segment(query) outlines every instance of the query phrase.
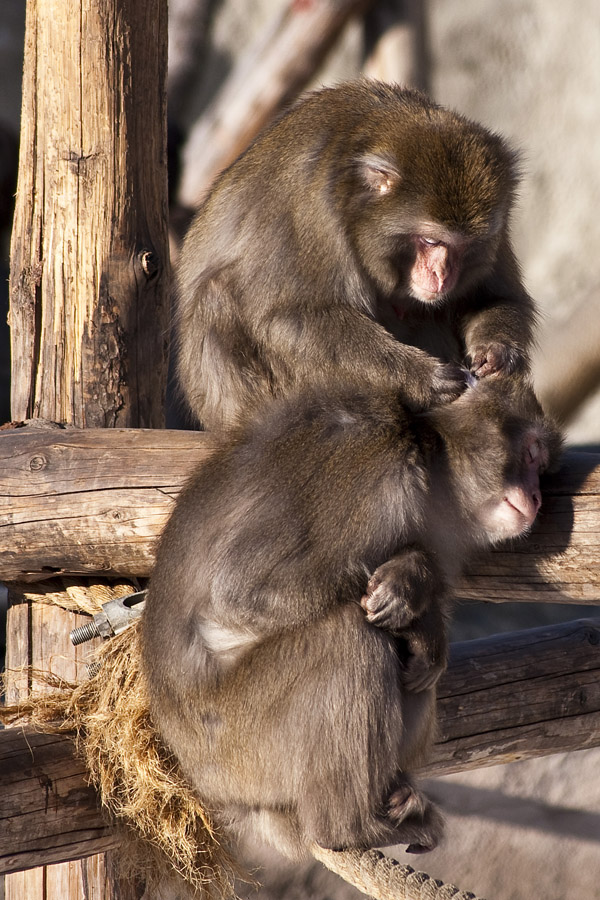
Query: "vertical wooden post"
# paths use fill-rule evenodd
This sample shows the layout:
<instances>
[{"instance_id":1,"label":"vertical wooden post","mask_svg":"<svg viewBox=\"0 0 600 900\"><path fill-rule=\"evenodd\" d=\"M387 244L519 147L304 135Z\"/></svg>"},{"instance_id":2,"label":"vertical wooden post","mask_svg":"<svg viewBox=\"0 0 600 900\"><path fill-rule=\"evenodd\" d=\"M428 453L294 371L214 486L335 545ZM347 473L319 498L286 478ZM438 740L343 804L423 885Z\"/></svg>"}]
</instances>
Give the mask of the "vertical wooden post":
<instances>
[{"instance_id":1,"label":"vertical wooden post","mask_svg":"<svg viewBox=\"0 0 600 900\"><path fill-rule=\"evenodd\" d=\"M37 417L83 426L163 427L166 358L168 254L167 233L165 76L166 68L167 0L28 0L27 11L20 165L11 253L10 320L13 357L11 411L13 419Z\"/></svg>"},{"instance_id":2,"label":"vertical wooden post","mask_svg":"<svg viewBox=\"0 0 600 900\"><path fill-rule=\"evenodd\" d=\"M11 252L10 317L12 352L12 419L37 417L79 426L162 427L167 364L168 276L166 121L167 0L28 0L27 9L20 166ZM14 597L9 611L7 664L46 666L52 656L53 670L72 678L80 662L68 640L68 631L78 623L74 614ZM80 900L83 896L114 900L134 896L134 888L120 883L109 854L6 877L6 900ZM9 688L13 696L27 686L16 682Z\"/></svg>"}]
</instances>

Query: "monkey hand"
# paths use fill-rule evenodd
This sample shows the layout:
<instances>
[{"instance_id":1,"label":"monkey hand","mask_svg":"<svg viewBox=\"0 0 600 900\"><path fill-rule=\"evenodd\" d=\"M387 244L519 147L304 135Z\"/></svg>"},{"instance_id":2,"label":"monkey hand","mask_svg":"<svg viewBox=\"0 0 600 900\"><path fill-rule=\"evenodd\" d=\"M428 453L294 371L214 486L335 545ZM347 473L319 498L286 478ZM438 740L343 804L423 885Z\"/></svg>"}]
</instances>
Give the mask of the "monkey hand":
<instances>
[{"instance_id":1,"label":"monkey hand","mask_svg":"<svg viewBox=\"0 0 600 900\"><path fill-rule=\"evenodd\" d=\"M421 550L409 548L387 561L377 568L369 580L366 591L361 600L361 605L366 613L367 621L376 626L394 632L403 632L421 613L431 597L437 590L439 582L437 575L433 572L426 554Z\"/></svg>"},{"instance_id":2,"label":"monkey hand","mask_svg":"<svg viewBox=\"0 0 600 900\"><path fill-rule=\"evenodd\" d=\"M441 362L436 358L423 354L419 359L419 364L415 367L411 366L411 391L414 390L416 404L419 409L426 409L447 404L458 398L463 392L467 385L464 370L454 364Z\"/></svg>"},{"instance_id":3,"label":"monkey hand","mask_svg":"<svg viewBox=\"0 0 600 900\"><path fill-rule=\"evenodd\" d=\"M470 371L480 379L491 375L510 375L518 369L522 362L522 355L516 346L496 341L491 341L487 345L475 347L470 356L471 360Z\"/></svg>"}]
</instances>

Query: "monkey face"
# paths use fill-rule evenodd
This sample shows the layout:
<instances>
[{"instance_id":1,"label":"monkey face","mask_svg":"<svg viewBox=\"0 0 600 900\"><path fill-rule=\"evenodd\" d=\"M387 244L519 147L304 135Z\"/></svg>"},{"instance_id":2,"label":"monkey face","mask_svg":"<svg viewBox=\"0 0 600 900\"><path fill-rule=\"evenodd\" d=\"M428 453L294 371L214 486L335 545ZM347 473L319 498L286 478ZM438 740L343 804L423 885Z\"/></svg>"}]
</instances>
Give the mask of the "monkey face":
<instances>
[{"instance_id":1,"label":"monkey face","mask_svg":"<svg viewBox=\"0 0 600 900\"><path fill-rule=\"evenodd\" d=\"M452 292L457 283L462 266L464 247L459 239L446 242L436 238L423 235L413 237L415 249L415 258L410 270L409 281L410 292L413 297L424 302L430 302L443 298Z\"/></svg>"},{"instance_id":2,"label":"monkey face","mask_svg":"<svg viewBox=\"0 0 600 900\"><path fill-rule=\"evenodd\" d=\"M487 275L495 263L501 234L506 228L508 211L516 180L514 157L497 137L465 125L460 119L451 119L435 130L428 123L405 122L390 138L388 148L366 152L359 160L359 194L363 195L359 215L363 219L362 260L368 270L377 275L385 272L385 258L393 263L397 288L422 303L436 303L461 292Z\"/></svg>"},{"instance_id":3,"label":"monkey face","mask_svg":"<svg viewBox=\"0 0 600 900\"><path fill-rule=\"evenodd\" d=\"M540 433L532 430L525 434L514 450L515 457L511 459L514 475L505 477L505 481L499 494L482 505L480 512L480 519L489 538L494 541L517 537L526 533L533 525L542 502L539 478L540 474L548 466L549 452Z\"/></svg>"}]
</instances>

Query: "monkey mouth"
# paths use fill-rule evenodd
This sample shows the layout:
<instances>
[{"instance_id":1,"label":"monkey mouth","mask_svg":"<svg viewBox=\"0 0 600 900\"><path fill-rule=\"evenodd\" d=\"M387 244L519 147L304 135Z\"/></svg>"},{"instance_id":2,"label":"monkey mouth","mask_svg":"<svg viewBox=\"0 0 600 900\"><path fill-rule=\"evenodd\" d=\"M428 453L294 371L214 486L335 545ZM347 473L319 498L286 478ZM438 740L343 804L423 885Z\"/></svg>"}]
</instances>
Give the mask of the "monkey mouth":
<instances>
[{"instance_id":1,"label":"monkey mouth","mask_svg":"<svg viewBox=\"0 0 600 900\"><path fill-rule=\"evenodd\" d=\"M418 285L411 281L410 288L410 293L413 298L425 303L441 303L445 301L447 294L446 290L438 291L430 290Z\"/></svg>"},{"instance_id":2,"label":"monkey mouth","mask_svg":"<svg viewBox=\"0 0 600 900\"><path fill-rule=\"evenodd\" d=\"M506 495L503 499L504 504L505 503L519 514L524 517L525 513L517 506L513 503L511 501Z\"/></svg>"},{"instance_id":3,"label":"monkey mouth","mask_svg":"<svg viewBox=\"0 0 600 900\"><path fill-rule=\"evenodd\" d=\"M508 517L514 524L516 534L524 533L531 528L536 517L537 510L532 507L524 508L524 506L509 499L506 495L502 500Z\"/></svg>"}]
</instances>

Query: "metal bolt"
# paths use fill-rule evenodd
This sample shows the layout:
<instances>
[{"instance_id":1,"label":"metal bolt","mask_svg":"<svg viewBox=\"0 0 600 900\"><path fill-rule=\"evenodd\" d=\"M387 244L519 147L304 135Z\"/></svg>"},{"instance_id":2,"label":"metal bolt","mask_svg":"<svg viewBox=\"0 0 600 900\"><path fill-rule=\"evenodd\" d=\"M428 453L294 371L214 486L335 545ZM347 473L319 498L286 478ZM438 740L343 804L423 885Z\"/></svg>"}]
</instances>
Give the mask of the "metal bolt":
<instances>
[{"instance_id":1,"label":"metal bolt","mask_svg":"<svg viewBox=\"0 0 600 900\"><path fill-rule=\"evenodd\" d=\"M95 637L100 637L100 632L97 624L93 619L92 621L72 630L70 634L70 638L73 645L75 646L90 640Z\"/></svg>"}]
</instances>

